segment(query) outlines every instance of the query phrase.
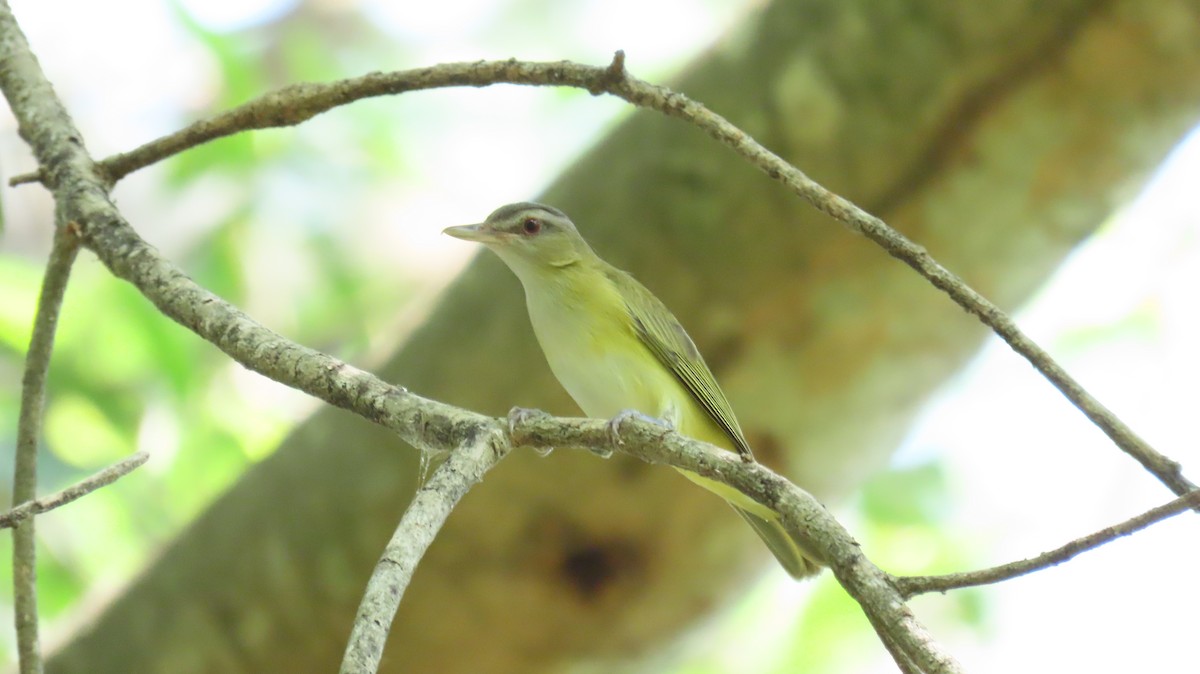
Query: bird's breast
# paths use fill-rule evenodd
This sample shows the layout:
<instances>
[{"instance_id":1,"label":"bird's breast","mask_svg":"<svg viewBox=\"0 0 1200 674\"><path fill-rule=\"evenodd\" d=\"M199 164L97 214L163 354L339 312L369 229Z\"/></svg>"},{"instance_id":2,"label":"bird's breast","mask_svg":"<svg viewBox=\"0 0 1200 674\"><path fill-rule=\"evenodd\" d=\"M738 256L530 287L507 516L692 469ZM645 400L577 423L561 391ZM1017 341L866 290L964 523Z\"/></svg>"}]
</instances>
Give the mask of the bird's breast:
<instances>
[{"instance_id":1,"label":"bird's breast","mask_svg":"<svg viewBox=\"0 0 1200 674\"><path fill-rule=\"evenodd\" d=\"M631 321L618 294L603 287L592 287L588 296L568 298L526 295L532 325L552 372L588 417L611 418L623 410L630 409L674 422L686 390L641 342L633 331Z\"/></svg>"}]
</instances>

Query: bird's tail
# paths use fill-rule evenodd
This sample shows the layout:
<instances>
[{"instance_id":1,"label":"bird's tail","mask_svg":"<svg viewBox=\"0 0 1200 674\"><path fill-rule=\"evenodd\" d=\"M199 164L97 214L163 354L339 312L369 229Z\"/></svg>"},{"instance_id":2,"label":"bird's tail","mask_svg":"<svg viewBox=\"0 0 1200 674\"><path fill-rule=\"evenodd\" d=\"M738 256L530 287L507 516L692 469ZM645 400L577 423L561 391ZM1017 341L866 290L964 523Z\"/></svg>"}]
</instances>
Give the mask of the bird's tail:
<instances>
[{"instance_id":1,"label":"bird's tail","mask_svg":"<svg viewBox=\"0 0 1200 674\"><path fill-rule=\"evenodd\" d=\"M730 504L750 525L783 567L794 578L799 580L817 574L822 567L805 555L801 547L777 519L768 519L740 507L731 502Z\"/></svg>"},{"instance_id":2,"label":"bird's tail","mask_svg":"<svg viewBox=\"0 0 1200 674\"><path fill-rule=\"evenodd\" d=\"M812 576L819 572L822 566L814 560L812 556L804 552L803 547L780 523L777 514L752 500L744 494L729 486L701 476L689 471L678 469L689 480L722 497L747 521L788 573L794 578L798 580Z\"/></svg>"}]
</instances>

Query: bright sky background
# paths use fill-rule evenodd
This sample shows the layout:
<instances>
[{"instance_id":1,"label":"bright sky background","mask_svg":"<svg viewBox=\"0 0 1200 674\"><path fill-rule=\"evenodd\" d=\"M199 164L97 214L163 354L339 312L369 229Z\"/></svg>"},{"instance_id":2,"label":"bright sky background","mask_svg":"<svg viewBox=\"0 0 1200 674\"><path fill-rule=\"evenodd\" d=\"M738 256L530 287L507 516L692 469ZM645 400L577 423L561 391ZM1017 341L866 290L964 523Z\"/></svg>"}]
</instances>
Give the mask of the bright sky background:
<instances>
[{"instance_id":1,"label":"bright sky background","mask_svg":"<svg viewBox=\"0 0 1200 674\"><path fill-rule=\"evenodd\" d=\"M1200 189L1200 138L1192 136L1139 201L1076 252L1018 318L1022 327L1107 405L1160 450L1183 463L1192 479L1200 479L1200 432L1193 416L1200 407ZM933 401L895 459L903 466L940 456L948 465L955 494L954 531L983 549L982 564L1030 556L1169 500L1167 491L1115 448L1025 363L994 339L969 368ZM1195 607L1200 605L1200 523L1186 514L1060 567L988 592L988 635L936 625L934 631L972 672L1065 671L1083 672L1186 671L1182 663L1200 661ZM406 109L445 119L413 137L413 152L424 162L421 180L397 187L396 192L365 208L374 248L446 281L470 250L437 234L447 224L476 221L497 204L532 195L622 108L616 103L584 96L557 103L513 88L416 96ZM16 0L14 8L47 72L71 105L94 153L107 155L173 129L210 99L215 70L204 51L177 30L166 5L158 0L122 0L120 13L107 3ZM498 5L477 0L442 0L413 11L412 4L375 0L362 3L406 46L406 62L378 65L382 69L486 57L565 58L605 63L614 49L624 48L638 74L659 74L716 38L738 10L732 3L657 2L647 22L643 2L569 2L561 34L512 39L487 33ZM785 642L798 599L809 592L772 574L758 591L775 610L747 623L739 652L710 653L723 672L769 671L770 655L746 658L746 644ZM190 13L213 30L229 30L267 20L291 6L289 0L180 0ZM48 202L27 188L5 194L11 225L3 243L8 250L43 251L46 238ZM147 188L135 178L120 187L134 219L152 232L187 226L185 213L167 214L134 198ZM488 123L464 125L461 107L489 105ZM660 31L661 21L684 15L694 22L684 30ZM0 147L9 174L20 147ZM937 597L918 603L918 614L937 613ZM879 658L869 671L892 672L895 666ZM1108 649L1107 642L1142 645Z\"/></svg>"},{"instance_id":2,"label":"bright sky background","mask_svg":"<svg viewBox=\"0 0 1200 674\"><path fill-rule=\"evenodd\" d=\"M1200 407L1200 299L1200 135L1193 132L1138 201L1073 254L1017 318L1020 325L1092 393L1160 451L1182 463L1194 480L1200 463L1200 431L1193 416ZM912 432L897 462L926 451L941 453L954 472L951 482L958 494L956 522L963 532L990 549L989 562L1001 563L1037 554L1171 500L1172 494L1116 447L1015 353L994 337L969 369L943 391ZM955 644L953 649L975 672L1187 672L1182 662L1200 663L1196 608L1200 603L1200 524L1194 516L1183 515L1046 572L1000 586L989 594L996 640L983 644ZM1144 645L1137 648L1103 648L1105 642Z\"/></svg>"}]
</instances>

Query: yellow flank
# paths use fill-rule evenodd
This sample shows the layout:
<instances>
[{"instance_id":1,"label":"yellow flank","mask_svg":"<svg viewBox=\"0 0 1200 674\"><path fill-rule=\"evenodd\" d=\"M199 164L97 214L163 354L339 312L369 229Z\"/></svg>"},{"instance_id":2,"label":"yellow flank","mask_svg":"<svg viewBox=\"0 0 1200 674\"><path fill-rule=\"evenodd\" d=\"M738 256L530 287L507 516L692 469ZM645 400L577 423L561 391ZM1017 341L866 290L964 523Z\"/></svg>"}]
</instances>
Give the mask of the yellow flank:
<instances>
[{"instance_id":1,"label":"yellow flank","mask_svg":"<svg viewBox=\"0 0 1200 674\"><path fill-rule=\"evenodd\" d=\"M681 434L733 451L733 444L728 434L717 425L677 378L664 368L637 335L621 294L605 274L591 265L562 271L526 293L527 305L535 334L553 373L588 417L610 419L625 410L634 410L667 421ZM775 513L732 488L690 472L680 470L688 479L744 509L766 518L775 519Z\"/></svg>"},{"instance_id":2,"label":"yellow flank","mask_svg":"<svg viewBox=\"0 0 1200 674\"><path fill-rule=\"evenodd\" d=\"M611 418L628 409L668 421L681 434L751 457L749 447L724 394L690 338L667 308L640 283L597 257L564 214L550 207L526 202L500 207L482 224L448 228L446 234L486 244L513 270L523 284L532 326L553 373L588 417ZM820 568L780 524L776 513L732 488L687 471L680 471L691 481L724 498L749 523L788 572L796 579L815 574Z\"/></svg>"}]
</instances>

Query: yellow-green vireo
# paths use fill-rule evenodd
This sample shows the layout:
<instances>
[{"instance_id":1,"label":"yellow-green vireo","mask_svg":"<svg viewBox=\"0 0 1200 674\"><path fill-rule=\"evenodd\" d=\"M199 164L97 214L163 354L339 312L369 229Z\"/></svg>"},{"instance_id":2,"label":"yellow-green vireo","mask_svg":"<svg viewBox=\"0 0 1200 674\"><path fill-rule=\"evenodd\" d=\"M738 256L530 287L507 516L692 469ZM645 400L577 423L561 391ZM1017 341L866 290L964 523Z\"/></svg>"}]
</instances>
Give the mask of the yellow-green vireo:
<instances>
[{"instance_id":1,"label":"yellow-green vireo","mask_svg":"<svg viewBox=\"0 0 1200 674\"><path fill-rule=\"evenodd\" d=\"M450 227L443 231L450 236L487 245L511 268L523 285L532 326L553 373L587 416L610 419L632 411L666 421L682 434L736 452L748 459L753 455L727 399L689 336L664 304L634 278L600 259L561 210L536 203L522 202L500 207L481 224ZM778 515L735 489L687 471L680 471L692 481L722 497L750 524L790 575L798 579L815 574L821 567L803 554L802 546L779 524Z\"/></svg>"}]
</instances>

